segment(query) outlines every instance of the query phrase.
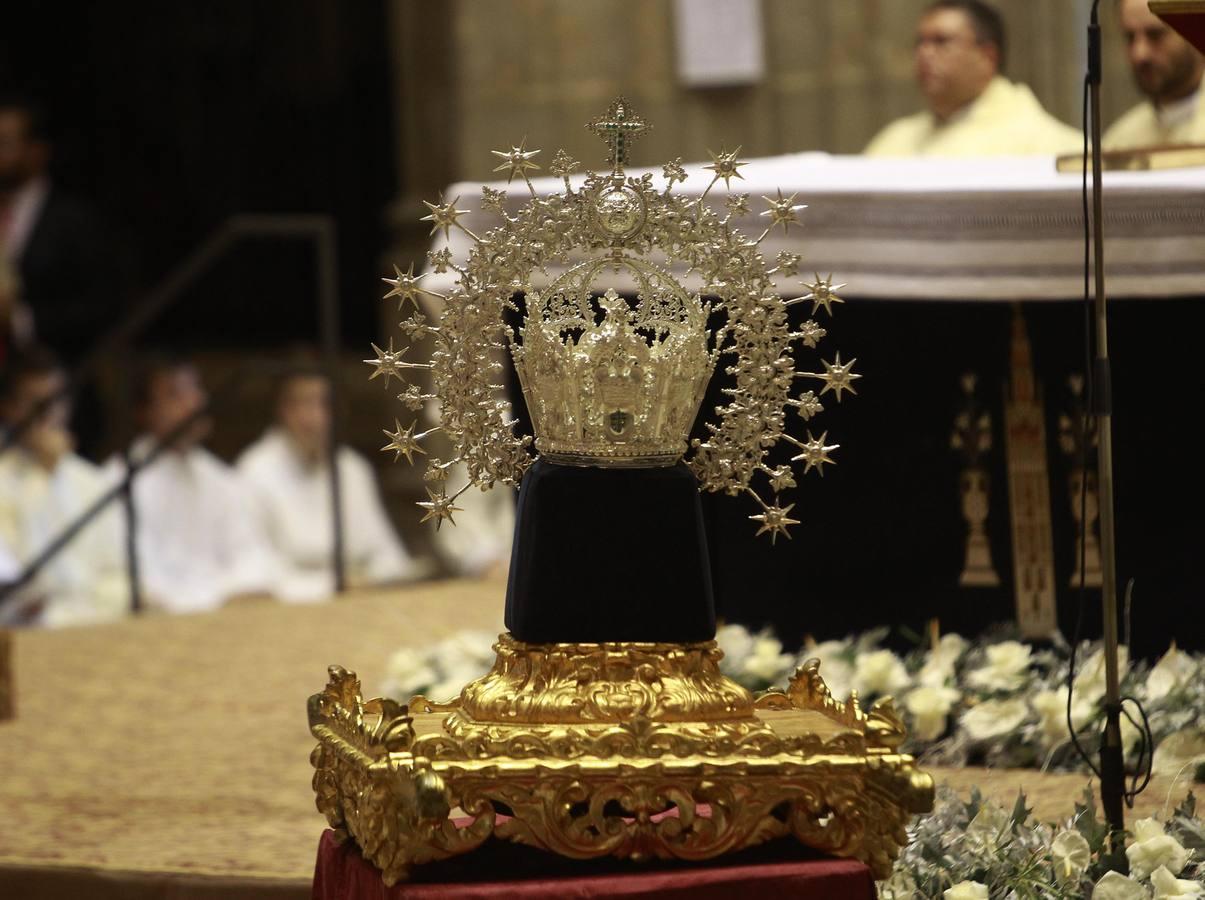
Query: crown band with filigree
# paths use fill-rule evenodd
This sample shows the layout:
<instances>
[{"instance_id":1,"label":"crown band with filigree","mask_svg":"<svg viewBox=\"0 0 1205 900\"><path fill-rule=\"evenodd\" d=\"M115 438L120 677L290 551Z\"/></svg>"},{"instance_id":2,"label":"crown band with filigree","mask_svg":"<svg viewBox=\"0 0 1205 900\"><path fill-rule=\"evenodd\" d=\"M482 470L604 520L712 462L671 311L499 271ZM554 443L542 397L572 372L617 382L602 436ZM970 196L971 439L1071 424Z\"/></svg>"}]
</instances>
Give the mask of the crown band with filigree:
<instances>
[{"instance_id":1,"label":"crown band with filigree","mask_svg":"<svg viewBox=\"0 0 1205 900\"><path fill-rule=\"evenodd\" d=\"M710 184L694 199L673 192L688 176L679 158L663 167L661 188L651 172L632 177L624 172L630 142L650 129L622 98L588 126L608 143L610 174L589 173L574 186L578 162L559 150L547 168L564 186L537 193L529 175L540 168L525 142L496 154L509 181L521 177L531 197L516 213L507 212L505 191L483 186L482 208L499 216L500 224L479 236L461 222L457 199L427 204L433 234L459 230L473 242L467 260L458 264L445 246L427 254L434 274L455 273L454 288L442 293L421 286L425 274L396 270L388 295L416 309L400 326L412 342L434 340L429 362L406 360L402 350L376 348L373 377L402 380L412 372L429 373L429 392L412 382L398 398L416 413L433 399L440 402L440 423L422 432L396 422L385 449L412 461L427 436L440 431L452 448L448 459L427 458L428 500L420 504L437 526L456 512L455 499L472 485L517 484L532 459L533 436L517 432L503 386L506 353L512 356L534 424L534 449L553 462L601 466L661 466L686 458L702 489L749 496L760 506L750 517L771 540L799 523L778 495L796 486L797 463L805 474L834 463L827 433L795 436L790 410L805 424L823 410L822 397L854 393L853 360L822 360L823 371L796 371L795 352L817 346L827 333L814 317L842 302L830 277L804 283L805 293L784 299L777 284L797 275L800 257L784 251L769 265L758 248L773 228L799 225L795 195L766 197L768 222L760 235L748 237L734 223L750 213L748 194L727 194L723 212L707 201L715 185L742 179L739 151L712 153ZM703 437L689 440L710 377L717 369L727 380L719 405L702 412ZM630 274L638 289L630 300L604 289L606 272ZM541 293L533 290L534 275L585 256ZM418 308L424 293L442 302L441 321L433 326ZM690 271L703 281L700 294L690 295L670 273ZM789 307L810 301L812 318L793 326ZM517 329L507 324L506 313L520 315L515 296L525 296L527 318ZM449 492L446 483L453 467L464 467L468 483ZM821 382L818 391L808 390L809 378ZM775 450L784 444L794 448L789 456Z\"/></svg>"}]
</instances>

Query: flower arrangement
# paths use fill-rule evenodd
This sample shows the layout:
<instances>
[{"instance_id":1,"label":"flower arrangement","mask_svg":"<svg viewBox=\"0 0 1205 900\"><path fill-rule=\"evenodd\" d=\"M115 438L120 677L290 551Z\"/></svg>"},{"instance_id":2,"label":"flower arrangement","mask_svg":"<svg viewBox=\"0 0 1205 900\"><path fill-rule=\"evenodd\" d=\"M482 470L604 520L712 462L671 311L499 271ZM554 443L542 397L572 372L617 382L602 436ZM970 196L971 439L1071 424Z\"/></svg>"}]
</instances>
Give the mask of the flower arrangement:
<instances>
[{"instance_id":1,"label":"flower arrangement","mask_svg":"<svg viewBox=\"0 0 1205 900\"><path fill-rule=\"evenodd\" d=\"M1205 897L1205 823L1197 817L1195 800L1191 793L1165 824L1152 819L1137 820L1131 828L1131 839L1125 851L1129 875L1116 870L1108 853L1107 826L1098 818L1091 791L1063 824L1045 824L1034 820L1022 794L1011 811L983 799L976 790L965 803L949 788L940 789L933 814L917 819L909 830L909 842L898 860L891 878L879 884L879 900L1027 900L1080 900L1163 900L1167 898Z\"/></svg>"},{"instance_id":2,"label":"flower arrangement","mask_svg":"<svg viewBox=\"0 0 1205 900\"><path fill-rule=\"evenodd\" d=\"M1070 741L1066 724L1069 647L1035 648L999 631L972 642L956 634L944 635L901 655L881 646L889 631L885 628L838 640L807 644L799 653L790 653L770 630L754 632L737 623L720 626L716 638L725 654L720 666L724 673L753 691L784 685L797 666L809 658L819 658L821 674L834 697L845 700L855 690L864 705L885 694L895 697L908 725L909 739L904 749L931 764L954 766L977 764L1008 768L1029 767L1050 770L1080 770L1083 766ZM1159 774L1189 773L1205 778L1205 657L1179 650L1173 645L1154 666L1122 656L1122 694L1140 699L1148 715L1154 744L1154 771ZM390 659L384 693L404 701L417 692L439 700L456 695L464 684L486 672L492 663L494 636L487 632L461 632L423 652L402 648ZM1072 722L1084 737L1099 733L1103 723L1104 659L1099 647L1086 644L1080 649L1072 696ZM1132 762L1142 733L1129 717L1122 717L1122 736Z\"/></svg>"}]
</instances>

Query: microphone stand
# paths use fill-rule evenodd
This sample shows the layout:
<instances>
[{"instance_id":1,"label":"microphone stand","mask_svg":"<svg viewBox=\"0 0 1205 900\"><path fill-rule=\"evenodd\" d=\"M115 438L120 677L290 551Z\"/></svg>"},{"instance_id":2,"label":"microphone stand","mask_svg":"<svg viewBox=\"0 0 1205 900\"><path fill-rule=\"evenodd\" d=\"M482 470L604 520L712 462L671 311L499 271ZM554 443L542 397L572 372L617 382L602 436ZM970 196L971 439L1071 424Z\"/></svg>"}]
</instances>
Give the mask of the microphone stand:
<instances>
[{"instance_id":1,"label":"microphone stand","mask_svg":"<svg viewBox=\"0 0 1205 900\"><path fill-rule=\"evenodd\" d=\"M1101 35L1098 10L1100 0L1093 0L1088 36L1088 75L1091 114L1092 198L1092 223L1095 289L1094 308L1096 347L1093 375L1093 412L1097 420L1098 440L1098 476L1102 579L1103 633L1106 686L1105 701L1106 722L1100 750L1101 796L1102 806L1115 852L1122 846L1124 827L1124 763L1120 732L1121 704L1119 678L1119 650L1114 505L1111 372L1108 353L1107 308L1105 293L1100 101L1102 76Z\"/></svg>"}]
</instances>

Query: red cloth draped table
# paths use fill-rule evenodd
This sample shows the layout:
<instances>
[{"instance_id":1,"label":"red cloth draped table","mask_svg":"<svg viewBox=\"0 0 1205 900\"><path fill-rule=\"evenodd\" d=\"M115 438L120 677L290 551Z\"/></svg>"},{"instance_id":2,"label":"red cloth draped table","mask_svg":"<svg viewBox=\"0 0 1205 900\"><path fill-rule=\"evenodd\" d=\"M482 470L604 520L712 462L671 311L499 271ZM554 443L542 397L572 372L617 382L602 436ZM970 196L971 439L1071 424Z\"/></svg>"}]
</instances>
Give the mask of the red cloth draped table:
<instances>
[{"instance_id":1,"label":"red cloth draped table","mask_svg":"<svg viewBox=\"0 0 1205 900\"><path fill-rule=\"evenodd\" d=\"M414 867L411 880L386 887L379 871L363 858L352 840L339 844L329 829L320 838L312 900L510 900L557 900L611 897L710 900L740 897L773 897L777 900L875 900L875 887L869 869L861 862L818 857L798 845L779 842L704 864L658 863L642 865L609 860L571 861L532 848L495 842L457 859Z\"/></svg>"}]
</instances>

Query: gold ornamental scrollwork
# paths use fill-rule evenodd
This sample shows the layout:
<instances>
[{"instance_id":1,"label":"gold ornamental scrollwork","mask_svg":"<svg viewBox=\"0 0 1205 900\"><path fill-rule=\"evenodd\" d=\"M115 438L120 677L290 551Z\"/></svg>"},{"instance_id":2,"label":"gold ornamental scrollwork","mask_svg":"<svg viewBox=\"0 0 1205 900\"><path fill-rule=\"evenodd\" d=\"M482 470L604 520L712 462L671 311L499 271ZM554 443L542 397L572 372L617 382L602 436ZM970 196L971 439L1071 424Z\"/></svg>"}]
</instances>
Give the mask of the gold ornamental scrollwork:
<instances>
[{"instance_id":1,"label":"gold ornamental scrollwork","mask_svg":"<svg viewBox=\"0 0 1205 900\"><path fill-rule=\"evenodd\" d=\"M904 827L913 814L931 809L934 783L898 750L904 728L890 701L862 710L854 697L847 704L832 699L813 660L798 671L786 690L753 697L719 673L715 643L676 645L634 644L523 644L504 634L497 643L495 667L449 704L433 704L419 696L407 708L387 700L363 701L355 674L332 666L327 689L310 700L310 726L319 742L312 757L317 806L341 838L350 835L391 885L416 865L470 852L491 836L575 858L705 859L787 836L832 854L864 860L878 878L886 877L906 837ZM628 701L612 702L608 681L640 686Z\"/></svg>"}]
</instances>

